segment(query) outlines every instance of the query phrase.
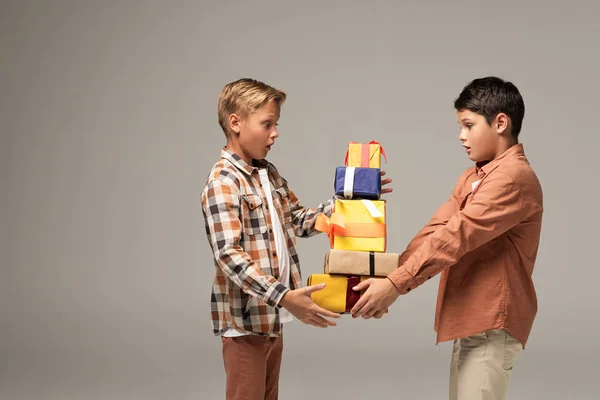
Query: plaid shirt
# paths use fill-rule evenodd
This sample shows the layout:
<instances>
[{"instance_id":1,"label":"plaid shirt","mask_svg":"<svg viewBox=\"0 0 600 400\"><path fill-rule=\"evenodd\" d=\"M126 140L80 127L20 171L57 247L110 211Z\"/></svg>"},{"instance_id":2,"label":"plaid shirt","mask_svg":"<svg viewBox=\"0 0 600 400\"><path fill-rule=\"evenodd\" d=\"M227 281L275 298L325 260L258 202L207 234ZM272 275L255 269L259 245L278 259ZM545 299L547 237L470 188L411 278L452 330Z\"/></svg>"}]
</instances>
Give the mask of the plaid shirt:
<instances>
[{"instance_id":1,"label":"plaid shirt","mask_svg":"<svg viewBox=\"0 0 600 400\"><path fill-rule=\"evenodd\" d=\"M207 235L213 252L216 270L211 299L211 315L214 335L221 335L231 327L250 334L269 336L278 336L281 332L279 314L280 300L289 289L279 282L279 263L268 205L258 172L259 168L267 168L272 188L273 201L285 235L290 259L290 289L303 287L295 243L295 236L306 237L319 233L314 228L317 215L322 212L330 217L333 206L332 199L312 209L304 208L273 165L264 160L254 161L256 166L250 166L235 154L223 149L220 159L211 170L202 193L202 203Z\"/></svg>"}]
</instances>

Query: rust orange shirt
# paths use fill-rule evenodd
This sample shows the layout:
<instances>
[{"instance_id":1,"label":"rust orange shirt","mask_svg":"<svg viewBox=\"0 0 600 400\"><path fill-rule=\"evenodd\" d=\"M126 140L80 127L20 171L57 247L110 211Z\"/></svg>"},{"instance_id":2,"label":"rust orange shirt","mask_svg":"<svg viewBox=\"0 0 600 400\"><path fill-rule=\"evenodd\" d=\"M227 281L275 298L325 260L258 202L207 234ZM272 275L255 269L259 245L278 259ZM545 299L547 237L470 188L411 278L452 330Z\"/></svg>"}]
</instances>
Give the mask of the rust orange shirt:
<instances>
[{"instance_id":1,"label":"rust orange shirt","mask_svg":"<svg viewBox=\"0 0 600 400\"><path fill-rule=\"evenodd\" d=\"M409 244L400 258L399 268L388 276L402 294L406 294L441 271L435 320L438 343L494 329L505 329L525 346L537 311L537 299L532 276L538 249L542 222L543 202L541 184L526 158L522 144L517 144L492 161L467 169L459 179L449 200L441 206L430 221Z\"/></svg>"}]
</instances>

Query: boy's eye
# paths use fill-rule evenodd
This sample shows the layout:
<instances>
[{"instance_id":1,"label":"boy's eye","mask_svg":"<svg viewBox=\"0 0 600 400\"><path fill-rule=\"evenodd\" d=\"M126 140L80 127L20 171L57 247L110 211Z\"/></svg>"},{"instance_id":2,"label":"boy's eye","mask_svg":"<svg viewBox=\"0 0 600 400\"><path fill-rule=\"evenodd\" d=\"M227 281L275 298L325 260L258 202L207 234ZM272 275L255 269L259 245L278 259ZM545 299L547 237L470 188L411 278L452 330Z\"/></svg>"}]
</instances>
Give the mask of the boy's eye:
<instances>
[{"instance_id":1,"label":"boy's eye","mask_svg":"<svg viewBox=\"0 0 600 400\"><path fill-rule=\"evenodd\" d=\"M473 125L474 124L466 124L466 127L469 129L471 129Z\"/></svg>"}]
</instances>

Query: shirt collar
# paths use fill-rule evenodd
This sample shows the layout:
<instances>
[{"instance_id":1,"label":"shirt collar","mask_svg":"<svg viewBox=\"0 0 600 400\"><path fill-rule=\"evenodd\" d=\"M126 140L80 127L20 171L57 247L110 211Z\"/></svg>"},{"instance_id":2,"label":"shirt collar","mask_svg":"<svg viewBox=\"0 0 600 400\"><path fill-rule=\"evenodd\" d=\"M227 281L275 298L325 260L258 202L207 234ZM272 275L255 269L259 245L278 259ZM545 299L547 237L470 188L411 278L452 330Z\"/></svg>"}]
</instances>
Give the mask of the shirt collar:
<instances>
[{"instance_id":1,"label":"shirt collar","mask_svg":"<svg viewBox=\"0 0 600 400\"><path fill-rule=\"evenodd\" d=\"M229 161L237 168L248 175L250 175L255 172L260 168L267 168L269 164L266 160L253 160L254 165L250 165L246 162L239 156L235 153L230 150L223 148L221 151L221 157Z\"/></svg>"},{"instance_id":2,"label":"shirt collar","mask_svg":"<svg viewBox=\"0 0 600 400\"><path fill-rule=\"evenodd\" d=\"M476 172L479 178L482 178L487 175L492 171L504 160L512 158L518 156L524 155L524 150L523 145L519 143L512 146L503 153L498 157L490 161L484 161L476 163Z\"/></svg>"}]
</instances>

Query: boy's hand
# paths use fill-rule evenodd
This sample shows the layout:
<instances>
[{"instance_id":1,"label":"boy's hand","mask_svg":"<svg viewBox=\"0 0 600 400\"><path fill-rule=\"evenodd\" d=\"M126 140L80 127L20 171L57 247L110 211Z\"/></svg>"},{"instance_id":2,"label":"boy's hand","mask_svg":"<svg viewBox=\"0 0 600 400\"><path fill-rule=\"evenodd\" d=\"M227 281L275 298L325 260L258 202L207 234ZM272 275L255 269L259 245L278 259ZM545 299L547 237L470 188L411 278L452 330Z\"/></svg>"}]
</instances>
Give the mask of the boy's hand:
<instances>
[{"instance_id":1,"label":"boy's hand","mask_svg":"<svg viewBox=\"0 0 600 400\"><path fill-rule=\"evenodd\" d=\"M390 279L367 279L354 287L353 290L358 291L368 289L362 295L351 311L353 318L357 318L361 316L366 319L373 317L377 318L381 318L386 310L396 301L400 293Z\"/></svg>"},{"instance_id":2,"label":"boy's hand","mask_svg":"<svg viewBox=\"0 0 600 400\"><path fill-rule=\"evenodd\" d=\"M384 188L384 186L389 184L393 181L392 180L391 178L385 178L387 179L383 179L381 183L382 184L382 188L381 193L382 195L393 191L393 188L389 187L388 188ZM386 172L384 171L380 171L380 176L382 177L386 175Z\"/></svg>"},{"instance_id":3,"label":"boy's hand","mask_svg":"<svg viewBox=\"0 0 600 400\"><path fill-rule=\"evenodd\" d=\"M327 310L319 306L313 302L310 296L315 291L321 290L325 287L324 283L317 285L313 285L308 287L287 291L284 295L280 302L281 306L285 308L297 318L304 323L318 327L325 328L328 326L336 326L335 322L325 318L323 316L334 318L340 318L339 314Z\"/></svg>"}]
</instances>

